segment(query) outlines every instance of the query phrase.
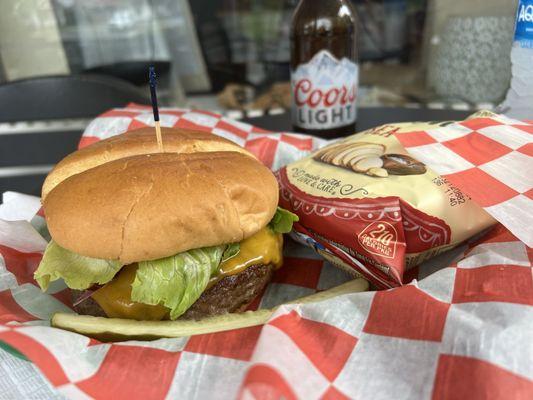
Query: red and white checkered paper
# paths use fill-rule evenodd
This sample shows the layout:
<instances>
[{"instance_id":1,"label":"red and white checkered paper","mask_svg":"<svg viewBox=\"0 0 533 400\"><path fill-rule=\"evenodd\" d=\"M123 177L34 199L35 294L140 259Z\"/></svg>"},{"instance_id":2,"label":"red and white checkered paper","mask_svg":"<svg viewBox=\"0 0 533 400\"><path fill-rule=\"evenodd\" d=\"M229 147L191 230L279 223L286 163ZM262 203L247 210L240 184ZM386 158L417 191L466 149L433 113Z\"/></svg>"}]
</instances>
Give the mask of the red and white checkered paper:
<instances>
[{"instance_id":1,"label":"red and white checkered paper","mask_svg":"<svg viewBox=\"0 0 533 400\"><path fill-rule=\"evenodd\" d=\"M409 135L398 135L399 140L410 154L420 161L431 166L434 171L448 179L451 183L460 188L497 220L503 222L509 230L530 247L533 247L533 229L524 229L533 226L533 124L514 120L501 115L490 118L475 118L443 127L422 132L414 132Z\"/></svg>"},{"instance_id":2,"label":"red and white checkered paper","mask_svg":"<svg viewBox=\"0 0 533 400\"><path fill-rule=\"evenodd\" d=\"M52 286L50 294L42 294L31 277L47 241L33 228L46 232L39 214L30 221L0 222L0 338L28 356L60 394L76 399L175 399L233 398L250 399L343 399L348 398L367 399L533 399L533 308L532 249L523 243L530 235L531 176L521 174L530 170L531 143L532 126L497 117L475 119L430 131L413 132L404 144L413 155L444 175L490 211L500 223L485 236L435 258L414 270L412 284L386 291L349 294L315 304L281 306L264 326L178 339L162 339L150 342L101 343L80 335L48 327L46 321L54 312L68 310L68 293L60 283ZM322 141L298 135L261 133L256 128L201 111L162 111L164 125L204 129L238 141L269 165L278 167L320 145ZM286 300L337 285L348 277L321 260L310 250L290 242L286 250L286 263L255 306L273 306ZM135 106L106 113L87 128L82 144L152 122L149 111ZM31 199L11 194L0 215L11 214L30 219L36 208ZM505 145L492 150L489 139ZM465 160L459 168L449 160ZM516 206L517 202L527 199L526 206Z\"/></svg>"},{"instance_id":3,"label":"red and white checkered paper","mask_svg":"<svg viewBox=\"0 0 533 400\"><path fill-rule=\"evenodd\" d=\"M209 111L160 108L160 126L165 127L171 127L207 131L230 140L245 148L254 154L266 165L274 170L306 155L311 151L324 145L328 141L315 137L291 133L277 133L269 132L255 126L230 119ZM79 144L80 148L100 140L131 130L154 125L152 107L131 104L125 108L110 110L92 121L87 127Z\"/></svg>"}]
</instances>

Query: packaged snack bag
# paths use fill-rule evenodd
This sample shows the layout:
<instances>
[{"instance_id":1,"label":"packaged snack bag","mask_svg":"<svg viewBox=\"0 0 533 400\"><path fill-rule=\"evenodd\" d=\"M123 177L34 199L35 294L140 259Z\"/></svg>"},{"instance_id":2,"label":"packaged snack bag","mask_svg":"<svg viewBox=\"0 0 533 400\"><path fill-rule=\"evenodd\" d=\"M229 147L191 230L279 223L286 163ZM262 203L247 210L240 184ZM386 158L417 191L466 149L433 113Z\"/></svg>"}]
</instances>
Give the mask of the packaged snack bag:
<instances>
[{"instance_id":1,"label":"packaged snack bag","mask_svg":"<svg viewBox=\"0 0 533 400\"><path fill-rule=\"evenodd\" d=\"M406 123L382 126L354 135L325 147L305 158L288 165L277 172L281 190L281 205L300 216L300 222L296 224L294 236L298 240L314 247L317 252L336 265L360 274L369 279L378 287L386 288L400 285L405 271L429 258L453 247L495 223L492 217L456 187L408 154L398 138L432 126L427 123Z\"/></svg>"}]
</instances>

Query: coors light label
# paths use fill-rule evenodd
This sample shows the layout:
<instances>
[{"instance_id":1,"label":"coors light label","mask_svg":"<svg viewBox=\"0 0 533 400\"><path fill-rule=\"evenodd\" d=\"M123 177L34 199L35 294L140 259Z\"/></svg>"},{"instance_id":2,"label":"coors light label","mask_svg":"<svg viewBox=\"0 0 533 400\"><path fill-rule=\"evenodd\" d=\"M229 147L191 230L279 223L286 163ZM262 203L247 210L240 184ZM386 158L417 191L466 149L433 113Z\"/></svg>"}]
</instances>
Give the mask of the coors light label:
<instances>
[{"instance_id":1,"label":"coors light label","mask_svg":"<svg viewBox=\"0 0 533 400\"><path fill-rule=\"evenodd\" d=\"M307 63L299 65L291 74L292 98L292 111L293 125L308 129L329 129L348 125L356 121L356 103L358 80L358 65L346 58L339 60L326 50L321 50Z\"/></svg>"}]
</instances>

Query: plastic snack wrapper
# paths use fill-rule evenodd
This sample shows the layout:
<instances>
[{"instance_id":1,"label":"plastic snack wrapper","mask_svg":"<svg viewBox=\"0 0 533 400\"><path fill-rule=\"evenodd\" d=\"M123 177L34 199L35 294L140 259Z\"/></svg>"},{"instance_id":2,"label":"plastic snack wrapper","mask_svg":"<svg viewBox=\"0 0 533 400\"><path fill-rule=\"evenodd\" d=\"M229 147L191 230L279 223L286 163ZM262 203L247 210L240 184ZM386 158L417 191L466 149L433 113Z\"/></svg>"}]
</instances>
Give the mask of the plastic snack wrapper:
<instances>
[{"instance_id":1,"label":"plastic snack wrapper","mask_svg":"<svg viewBox=\"0 0 533 400\"><path fill-rule=\"evenodd\" d=\"M309 156L281 168L277 174L281 187L281 205L299 215L300 221L294 226L294 235L299 241L309 244L328 260L342 268L355 270L381 288L400 286L407 269L419 265L426 260L461 243L496 223L494 219L446 177L437 174L427 165L408 153L412 133L432 128L428 123L406 123L381 126L352 136L325 147ZM433 159L442 157L436 141L419 155L431 166ZM461 161L448 157L446 161L451 169L460 169L465 167ZM476 158L477 149L465 140L463 145ZM411 152L416 156L421 152L419 145Z\"/></svg>"},{"instance_id":2,"label":"plastic snack wrapper","mask_svg":"<svg viewBox=\"0 0 533 400\"><path fill-rule=\"evenodd\" d=\"M279 175L283 201L302 217L295 234L307 247L287 239L284 267L277 271L267 289L251 306L257 319L245 327L218 332L205 331L196 335L145 341L104 342L50 326L50 319L55 313L72 314L69 289L57 281L43 294L32 278L49 238L38 198L6 192L0 210L0 346L0 397L89 399L126 398L134 399L213 398L267 399L360 398L428 399L467 398L524 399L533 397L533 366L532 195L532 124L485 112L456 123L393 124L373 129L368 134L330 144L321 139L287 133L272 133L208 112L196 110L161 109L161 125L204 130L228 138L247 148ZM102 114L87 127L80 146L139 127L153 124L150 108L132 105ZM345 184L354 186L343 193L363 188L369 195L343 197L352 212L354 198L358 207L373 205L387 224L363 227L377 221L375 216L347 219L344 224L324 217L322 226L308 210L344 216L335 202L327 212L300 201L303 192L327 203ZM352 274L363 275L377 285L394 289L362 292ZM332 236L338 230L323 227L330 223L354 242ZM296 300L319 292L318 297L307 301ZM293 167L306 171L300 176L292 176ZM418 228L419 242L410 240ZM463 206L468 213L455 212ZM421 221L415 230L412 221Z\"/></svg>"}]
</instances>

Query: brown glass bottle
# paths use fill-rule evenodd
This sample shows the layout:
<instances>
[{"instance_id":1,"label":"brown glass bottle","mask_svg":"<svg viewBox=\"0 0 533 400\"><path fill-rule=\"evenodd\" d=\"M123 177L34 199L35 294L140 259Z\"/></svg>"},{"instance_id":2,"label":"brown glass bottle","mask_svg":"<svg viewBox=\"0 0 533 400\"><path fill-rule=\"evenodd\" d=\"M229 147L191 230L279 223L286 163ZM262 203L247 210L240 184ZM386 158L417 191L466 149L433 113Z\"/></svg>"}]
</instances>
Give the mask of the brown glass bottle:
<instances>
[{"instance_id":1,"label":"brown glass bottle","mask_svg":"<svg viewBox=\"0 0 533 400\"><path fill-rule=\"evenodd\" d=\"M293 130L328 138L343 136L355 133L357 114L356 106L358 79L356 30L356 18L354 9L349 0L300 0L293 16L291 31L291 58L292 118Z\"/></svg>"}]
</instances>

